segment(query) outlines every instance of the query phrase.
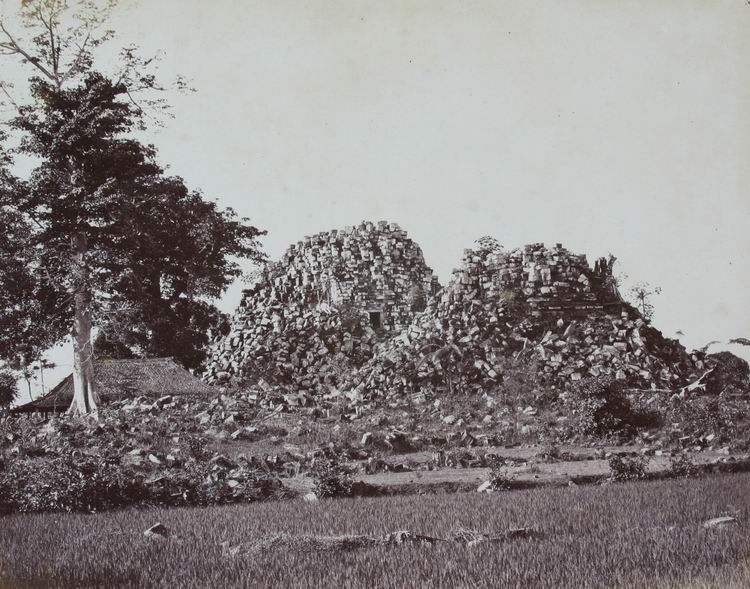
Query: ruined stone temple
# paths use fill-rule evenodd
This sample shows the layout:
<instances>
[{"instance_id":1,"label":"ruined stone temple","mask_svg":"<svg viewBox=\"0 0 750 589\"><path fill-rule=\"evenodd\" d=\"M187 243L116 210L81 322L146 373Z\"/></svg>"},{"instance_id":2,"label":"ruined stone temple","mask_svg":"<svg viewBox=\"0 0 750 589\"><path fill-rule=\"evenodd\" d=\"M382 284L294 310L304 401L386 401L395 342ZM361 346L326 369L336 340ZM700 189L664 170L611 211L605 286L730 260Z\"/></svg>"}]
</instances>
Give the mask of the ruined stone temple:
<instances>
[{"instance_id":1,"label":"ruined stone temple","mask_svg":"<svg viewBox=\"0 0 750 589\"><path fill-rule=\"evenodd\" d=\"M233 319L230 335L214 341L204 378L210 383L223 383L244 375L297 399L346 394L358 398L421 398L460 380L461 390L479 393L504 387L524 365L533 381L560 390L585 377L610 376L635 387L677 388L702 368L701 360L688 354L679 342L665 338L620 297L613 274L614 257L600 258L591 266L585 256L572 253L560 244L550 247L538 243L508 251L491 242L465 251L461 264L446 287L440 288L420 249L397 225L382 222L314 235L290 247L280 261L268 267L260 281L246 293Z\"/></svg>"},{"instance_id":2,"label":"ruined stone temple","mask_svg":"<svg viewBox=\"0 0 750 589\"><path fill-rule=\"evenodd\" d=\"M283 333L300 340L300 330L327 331L337 319L331 310L345 308L362 315L373 332L397 332L407 326L414 316L439 289L437 278L425 263L421 249L397 224L381 221L376 224L371 222L309 236L290 246L279 261L268 266L255 286L245 291L239 307L233 317L230 335L214 342L210 361L204 376L208 382L221 381L238 374L242 365L248 358L272 350L295 365L313 362L314 358L307 358L309 349L298 341L284 341ZM363 343L362 339L375 340L374 336L355 339L349 334L349 339L340 343L348 353L358 344L370 353L370 341ZM323 348L317 347L314 354L323 354Z\"/></svg>"}]
</instances>

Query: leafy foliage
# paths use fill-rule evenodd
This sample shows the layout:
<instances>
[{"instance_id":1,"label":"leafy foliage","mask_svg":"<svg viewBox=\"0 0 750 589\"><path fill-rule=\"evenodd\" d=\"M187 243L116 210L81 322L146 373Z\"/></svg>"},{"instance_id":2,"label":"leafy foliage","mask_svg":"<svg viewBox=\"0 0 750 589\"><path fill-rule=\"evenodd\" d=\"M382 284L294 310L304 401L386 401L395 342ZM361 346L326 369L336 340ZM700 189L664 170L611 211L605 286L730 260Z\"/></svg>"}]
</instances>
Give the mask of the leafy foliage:
<instances>
[{"instance_id":1,"label":"leafy foliage","mask_svg":"<svg viewBox=\"0 0 750 589\"><path fill-rule=\"evenodd\" d=\"M568 401L572 406L575 419L574 429L576 434L589 435L605 435L628 431L639 425L643 425L645 416L634 410L623 389L623 384L610 376L585 378L573 384Z\"/></svg>"},{"instance_id":2,"label":"leafy foliage","mask_svg":"<svg viewBox=\"0 0 750 589\"><path fill-rule=\"evenodd\" d=\"M0 512L95 511L123 506L135 502L145 496L145 489L136 481L126 479L114 466L99 459L80 461L68 457L37 460L31 463L24 461L11 461L0 473Z\"/></svg>"},{"instance_id":3,"label":"leafy foliage","mask_svg":"<svg viewBox=\"0 0 750 589\"><path fill-rule=\"evenodd\" d=\"M68 331L73 313L69 293L74 286L70 279L71 235L82 234L86 236L95 321L110 342L118 342L137 355L174 357L190 368L201 364L210 329L226 320L208 300L217 297L241 271L235 256L260 260L259 230L186 187L181 178L165 176L152 147L143 145L128 136L142 116L127 100L128 88L91 72L80 86L59 90L38 78L32 84L35 107L24 107L12 125L24 135L20 151L41 160L23 191L17 190L1 201L4 209L19 208L32 231L26 247L35 255L18 269L30 280L29 293L51 290L36 314L23 313L61 327L55 335Z\"/></svg>"},{"instance_id":4,"label":"leafy foliage","mask_svg":"<svg viewBox=\"0 0 750 589\"><path fill-rule=\"evenodd\" d=\"M646 478L647 474L646 469L650 460L648 456L640 455L631 457L614 454L609 458L608 462L611 473L611 479L617 482L638 480Z\"/></svg>"},{"instance_id":5,"label":"leafy foliage","mask_svg":"<svg viewBox=\"0 0 750 589\"><path fill-rule=\"evenodd\" d=\"M334 461L327 460L317 465L313 473L315 478L314 491L319 498L351 497L353 489L353 481L351 477L344 468Z\"/></svg>"},{"instance_id":6,"label":"leafy foliage","mask_svg":"<svg viewBox=\"0 0 750 589\"><path fill-rule=\"evenodd\" d=\"M281 492L280 483L273 477L259 471L245 467L234 469L230 474L214 469L212 464L205 462L192 462L179 469L169 471L154 481L149 481L138 475L125 465L99 457L68 457L40 457L32 460L12 460L0 472L0 512L91 512L133 505L213 505L254 501L269 498Z\"/></svg>"},{"instance_id":7,"label":"leafy foliage","mask_svg":"<svg viewBox=\"0 0 750 589\"><path fill-rule=\"evenodd\" d=\"M7 370L0 370L0 412L5 408L9 407L18 395L16 379L15 375L11 371Z\"/></svg>"},{"instance_id":8,"label":"leafy foliage","mask_svg":"<svg viewBox=\"0 0 750 589\"><path fill-rule=\"evenodd\" d=\"M483 254L490 253L495 253L503 251L503 247L497 239L491 236L486 235L474 241L477 246L477 251Z\"/></svg>"},{"instance_id":9,"label":"leafy foliage","mask_svg":"<svg viewBox=\"0 0 750 589\"><path fill-rule=\"evenodd\" d=\"M156 120L152 114L167 107L166 101L153 95L166 89L153 73L155 60L142 58L134 45L122 50L120 72L110 79L95 70L95 49L114 35L104 27L115 1L24 0L19 11L26 31L16 35L0 18L0 54L32 73L23 100L13 100L6 84L1 88L17 114L8 126L21 142L14 151L38 163L25 182L9 175L10 154L0 150L0 311L0 356L27 368L44 350L71 333L74 314L83 319L73 346L78 350L90 342L90 317L101 333L109 355L172 356L188 367L197 368L204 361L209 329L222 330L227 320L211 302L242 272L236 258L263 259L258 239L262 233L230 209L223 210L196 191L188 189L182 178L167 175L157 162L155 147L140 143L133 134Z\"/></svg>"},{"instance_id":10,"label":"leafy foliage","mask_svg":"<svg viewBox=\"0 0 750 589\"><path fill-rule=\"evenodd\" d=\"M653 287L649 284L644 282L639 282L630 289L630 294L634 305L639 311L641 315L645 320L650 321L653 317L654 310L653 297L657 296L662 292L660 287Z\"/></svg>"},{"instance_id":11,"label":"leafy foliage","mask_svg":"<svg viewBox=\"0 0 750 589\"><path fill-rule=\"evenodd\" d=\"M513 483L513 477L500 468L493 468L490 473L489 478L491 490L500 491L511 490Z\"/></svg>"},{"instance_id":12,"label":"leafy foliage","mask_svg":"<svg viewBox=\"0 0 750 589\"><path fill-rule=\"evenodd\" d=\"M725 391L740 393L750 391L750 367L746 361L729 352L726 351L708 355L708 359L714 363L713 369L706 379L706 392L712 394L719 394Z\"/></svg>"},{"instance_id":13,"label":"leafy foliage","mask_svg":"<svg viewBox=\"0 0 750 589\"><path fill-rule=\"evenodd\" d=\"M670 475L677 477L691 477L699 474L700 470L688 454L679 454L670 458L670 464L669 471Z\"/></svg>"}]
</instances>

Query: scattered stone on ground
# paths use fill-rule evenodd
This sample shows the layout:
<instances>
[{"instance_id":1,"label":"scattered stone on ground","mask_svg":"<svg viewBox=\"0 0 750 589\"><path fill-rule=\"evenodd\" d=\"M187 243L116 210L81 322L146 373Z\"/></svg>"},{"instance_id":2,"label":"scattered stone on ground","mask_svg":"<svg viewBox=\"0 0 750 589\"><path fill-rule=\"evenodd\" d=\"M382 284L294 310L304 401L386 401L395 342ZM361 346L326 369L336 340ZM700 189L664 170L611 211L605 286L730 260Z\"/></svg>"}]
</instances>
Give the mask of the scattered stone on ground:
<instances>
[{"instance_id":1,"label":"scattered stone on ground","mask_svg":"<svg viewBox=\"0 0 750 589\"><path fill-rule=\"evenodd\" d=\"M703 527L708 528L724 528L739 525L739 521L735 517L727 516L713 518L708 520L703 523Z\"/></svg>"},{"instance_id":2,"label":"scattered stone on ground","mask_svg":"<svg viewBox=\"0 0 750 589\"><path fill-rule=\"evenodd\" d=\"M542 538L542 534L530 528L518 528L496 535L491 535L469 530L460 530L447 539L434 537L405 530L398 531L379 536L360 535L338 536L296 536L278 535L260 539L251 542L232 545L227 541L221 543L222 555L226 557L246 556L273 551L283 551L309 553L318 552L343 552L369 548L413 545L429 547L439 543L457 543L472 546L486 542L504 542L516 540L538 540Z\"/></svg>"},{"instance_id":3,"label":"scattered stone on ground","mask_svg":"<svg viewBox=\"0 0 750 589\"><path fill-rule=\"evenodd\" d=\"M144 532L144 536L151 538L166 538L169 536L169 532L167 528L162 523L157 523L149 528Z\"/></svg>"}]
</instances>

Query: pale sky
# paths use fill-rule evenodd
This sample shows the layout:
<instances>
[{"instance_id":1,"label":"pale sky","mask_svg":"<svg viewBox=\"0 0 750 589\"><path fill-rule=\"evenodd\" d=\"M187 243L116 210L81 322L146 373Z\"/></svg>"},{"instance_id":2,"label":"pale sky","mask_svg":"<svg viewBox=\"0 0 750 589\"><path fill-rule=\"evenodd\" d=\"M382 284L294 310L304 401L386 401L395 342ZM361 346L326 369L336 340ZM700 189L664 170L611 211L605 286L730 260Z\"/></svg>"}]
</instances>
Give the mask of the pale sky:
<instances>
[{"instance_id":1,"label":"pale sky","mask_svg":"<svg viewBox=\"0 0 750 589\"><path fill-rule=\"evenodd\" d=\"M199 92L172 98L175 118L149 137L172 172L269 232L263 243L272 259L305 235L371 220L396 221L422 246L426 260L445 284L466 247L485 234L494 236L509 249L533 242L560 243L591 260L612 251L630 282L645 281L662 287L653 324L671 337L679 328L688 349L716 340L750 336L750 262L750 6L743 0L465 2L320 0L313 2L226 0L141 0L121 9L114 24L120 44L135 42L147 53L163 50L162 74L184 74ZM232 311L240 300L239 284L220 302L223 310ZM54 375L58 379L69 370L69 353L51 355L65 366Z\"/></svg>"}]
</instances>

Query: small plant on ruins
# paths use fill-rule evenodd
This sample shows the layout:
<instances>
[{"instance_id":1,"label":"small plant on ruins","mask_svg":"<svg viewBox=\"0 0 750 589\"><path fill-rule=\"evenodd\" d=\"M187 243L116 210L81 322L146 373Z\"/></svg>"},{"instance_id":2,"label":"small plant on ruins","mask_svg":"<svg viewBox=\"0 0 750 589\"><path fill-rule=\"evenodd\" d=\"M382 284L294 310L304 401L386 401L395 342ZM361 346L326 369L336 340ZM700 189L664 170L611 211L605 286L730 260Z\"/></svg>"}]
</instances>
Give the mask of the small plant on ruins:
<instances>
[{"instance_id":1,"label":"small plant on ruins","mask_svg":"<svg viewBox=\"0 0 750 589\"><path fill-rule=\"evenodd\" d=\"M314 486L314 492L317 497L322 498L331 498L348 497L352 496L354 482L348 472L336 462L332 461L326 461L319 464L313 469L313 473L315 481Z\"/></svg>"},{"instance_id":2,"label":"small plant on ruins","mask_svg":"<svg viewBox=\"0 0 750 589\"><path fill-rule=\"evenodd\" d=\"M661 292L661 288L657 286L653 288L650 284L643 282L639 282L630 289L630 296L634 305L639 311L642 317L647 321L651 321L654 312L653 297L658 296Z\"/></svg>"},{"instance_id":3,"label":"small plant on ruins","mask_svg":"<svg viewBox=\"0 0 750 589\"><path fill-rule=\"evenodd\" d=\"M634 457L623 456L615 454L610 457L608 462L611 475L610 480L619 482L645 479L647 475L646 469L650 459L645 455L634 456Z\"/></svg>"},{"instance_id":4,"label":"small plant on ruins","mask_svg":"<svg viewBox=\"0 0 750 589\"><path fill-rule=\"evenodd\" d=\"M474 241L477 246L476 251L481 254L482 253L498 253L503 251L503 247L497 239L493 237L489 236L484 236Z\"/></svg>"},{"instance_id":5,"label":"small plant on ruins","mask_svg":"<svg viewBox=\"0 0 750 589\"><path fill-rule=\"evenodd\" d=\"M669 474L674 477L692 477L696 476L700 473L700 469L693 461L688 454L680 454L670 458Z\"/></svg>"}]
</instances>

